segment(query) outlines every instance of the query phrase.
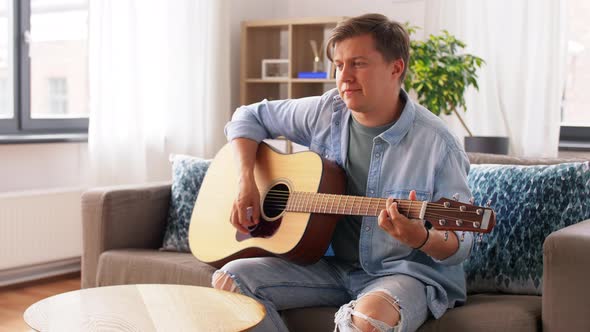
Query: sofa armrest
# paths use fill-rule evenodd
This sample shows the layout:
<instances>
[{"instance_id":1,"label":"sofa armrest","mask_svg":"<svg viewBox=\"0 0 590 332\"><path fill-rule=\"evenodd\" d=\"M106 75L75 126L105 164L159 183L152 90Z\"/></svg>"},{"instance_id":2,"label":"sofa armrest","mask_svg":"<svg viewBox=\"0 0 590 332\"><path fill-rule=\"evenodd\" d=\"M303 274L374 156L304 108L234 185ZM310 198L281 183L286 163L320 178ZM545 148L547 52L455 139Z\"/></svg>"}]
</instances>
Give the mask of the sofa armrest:
<instances>
[{"instance_id":1,"label":"sofa armrest","mask_svg":"<svg viewBox=\"0 0 590 332\"><path fill-rule=\"evenodd\" d=\"M542 308L543 331L549 332L566 331L590 331L590 286L588 282L590 274L590 219L554 232L547 237L544 244L543 285Z\"/></svg>"},{"instance_id":2,"label":"sofa armrest","mask_svg":"<svg viewBox=\"0 0 590 332\"><path fill-rule=\"evenodd\" d=\"M118 248L151 248L156 249L161 246L165 227L171 191L171 183L156 183L144 185L108 187L91 189L82 194L82 225L83 235L82 272L82 288L96 287L96 275L99 256L105 251Z\"/></svg>"}]
</instances>

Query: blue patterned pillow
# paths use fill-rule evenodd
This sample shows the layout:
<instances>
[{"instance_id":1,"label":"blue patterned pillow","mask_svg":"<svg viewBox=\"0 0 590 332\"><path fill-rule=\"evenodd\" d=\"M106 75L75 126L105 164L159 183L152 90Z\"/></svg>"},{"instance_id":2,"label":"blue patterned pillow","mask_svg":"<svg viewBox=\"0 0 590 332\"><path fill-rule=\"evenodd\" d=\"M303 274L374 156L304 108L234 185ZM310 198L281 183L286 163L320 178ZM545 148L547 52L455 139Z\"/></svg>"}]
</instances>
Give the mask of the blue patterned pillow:
<instances>
[{"instance_id":1,"label":"blue patterned pillow","mask_svg":"<svg viewBox=\"0 0 590 332\"><path fill-rule=\"evenodd\" d=\"M172 179L171 195L167 220L167 224L162 247L162 250L188 252L190 252L188 241L188 230L193 208L204 177L211 161L183 155L176 155L171 158L173 174Z\"/></svg>"},{"instance_id":2,"label":"blue patterned pillow","mask_svg":"<svg viewBox=\"0 0 590 332\"><path fill-rule=\"evenodd\" d=\"M518 294L542 294L543 254L543 242L551 232L590 218L590 167L589 162L540 166L496 165L472 165L468 178L469 185L474 196L476 205L483 205L490 199L497 216L495 229L489 234L484 236L481 242L476 242L469 258L464 264L468 293L489 292L498 292Z\"/></svg>"}]
</instances>

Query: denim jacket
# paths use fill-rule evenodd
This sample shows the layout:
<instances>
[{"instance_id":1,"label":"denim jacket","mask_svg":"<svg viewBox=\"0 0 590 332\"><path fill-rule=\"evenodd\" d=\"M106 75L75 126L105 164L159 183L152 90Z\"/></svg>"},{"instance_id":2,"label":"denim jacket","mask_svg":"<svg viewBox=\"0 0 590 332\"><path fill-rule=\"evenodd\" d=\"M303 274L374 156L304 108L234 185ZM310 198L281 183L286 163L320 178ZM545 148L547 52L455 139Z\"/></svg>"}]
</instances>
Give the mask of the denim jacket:
<instances>
[{"instance_id":1,"label":"denim jacket","mask_svg":"<svg viewBox=\"0 0 590 332\"><path fill-rule=\"evenodd\" d=\"M407 101L401 115L394 125L374 139L366 190L366 197L390 197L407 199L411 190L416 190L418 201L435 201L443 197L450 198L458 192L460 201L467 202L471 195L467 183L467 175L469 171L469 161L457 138L450 133L441 119L410 99L402 89L399 96ZM304 146L343 167L347 157L350 111L334 88L321 96L287 100L266 101L238 108L224 130L229 141L241 137L260 141L281 136ZM410 248L391 236L379 227L376 217L363 217L359 246L359 257L362 268L370 275L407 274L426 283L428 306L434 317L438 318L449 308L464 302L466 298L465 275L461 264L469 255L473 242L472 233L465 233L457 252L442 261L432 258L421 251Z\"/></svg>"}]
</instances>

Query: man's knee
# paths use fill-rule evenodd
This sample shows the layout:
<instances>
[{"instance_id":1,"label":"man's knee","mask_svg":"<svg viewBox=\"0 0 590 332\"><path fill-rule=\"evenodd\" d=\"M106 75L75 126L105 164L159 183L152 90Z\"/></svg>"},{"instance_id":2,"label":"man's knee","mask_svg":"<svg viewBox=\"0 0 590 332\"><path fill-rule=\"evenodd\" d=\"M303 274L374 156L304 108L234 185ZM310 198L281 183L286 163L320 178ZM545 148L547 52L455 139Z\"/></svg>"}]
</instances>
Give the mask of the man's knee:
<instances>
[{"instance_id":1,"label":"man's knee","mask_svg":"<svg viewBox=\"0 0 590 332\"><path fill-rule=\"evenodd\" d=\"M359 299L357 303L356 310L375 320L382 322L392 327L396 325L400 319L399 305L393 297L382 291L375 291L366 294ZM357 316L353 316L352 320L357 326L361 327L361 331L372 331L373 325L370 321Z\"/></svg>"},{"instance_id":2,"label":"man's knee","mask_svg":"<svg viewBox=\"0 0 590 332\"><path fill-rule=\"evenodd\" d=\"M217 289L228 291L232 292L241 293L235 282L230 275L220 270L215 271L212 277L212 286Z\"/></svg>"},{"instance_id":3,"label":"man's knee","mask_svg":"<svg viewBox=\"0 0 590 332\"><path fill-rule=\"evenodd\" d=\"M367 293L362 296L356 301L352 301L340 308L336 316L335 322L340 331L375 331L382 332L391 331L397 326L401 319L400 309L398 301L385 291L378 290Z\"/></svg>"}]
</instances>

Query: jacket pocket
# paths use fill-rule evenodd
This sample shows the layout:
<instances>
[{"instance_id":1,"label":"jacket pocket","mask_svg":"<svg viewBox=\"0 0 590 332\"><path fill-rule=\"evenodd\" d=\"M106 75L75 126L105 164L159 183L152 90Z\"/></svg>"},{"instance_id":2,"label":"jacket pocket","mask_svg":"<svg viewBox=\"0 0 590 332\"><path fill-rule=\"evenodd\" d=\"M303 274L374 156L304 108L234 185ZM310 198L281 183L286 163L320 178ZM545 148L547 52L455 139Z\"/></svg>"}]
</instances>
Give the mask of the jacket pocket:
<instances>
[{"instance_id":1,"label":"jacket pocket","mask_svg":"<svg viewBox=\"0 0 590 332\"><path fill-rule=\"evenodd\" d=\"M398 199L406 199L406 201L409 197L410 191L413 189L403 189L399 190L389 190L385 192L385 197L388 198L390 197ZM415 188L417 200L422 201L430 201L432 196L431 192L430 191L422 190L417 190Z\"/></svg>"}]
</instances>

